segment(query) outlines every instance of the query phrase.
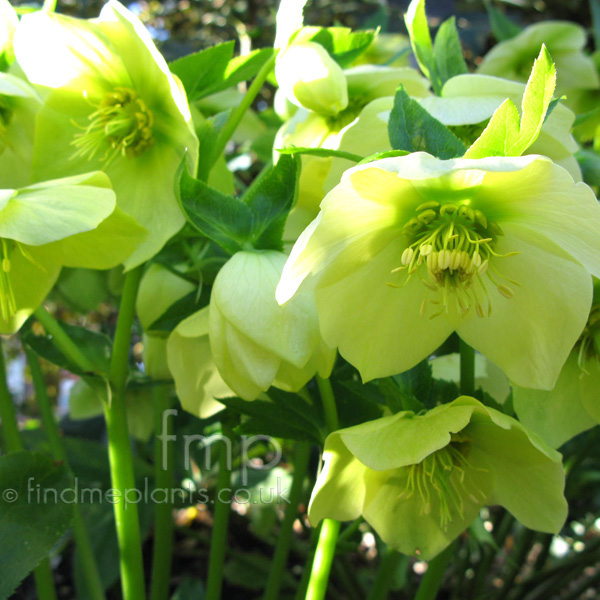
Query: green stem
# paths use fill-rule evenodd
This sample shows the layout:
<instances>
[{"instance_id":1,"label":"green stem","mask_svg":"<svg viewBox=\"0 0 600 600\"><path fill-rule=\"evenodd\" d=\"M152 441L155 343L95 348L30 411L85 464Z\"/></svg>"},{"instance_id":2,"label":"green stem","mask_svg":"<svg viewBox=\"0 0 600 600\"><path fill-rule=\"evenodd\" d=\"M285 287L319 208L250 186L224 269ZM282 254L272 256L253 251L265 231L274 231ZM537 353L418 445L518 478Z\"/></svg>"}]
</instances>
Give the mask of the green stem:
<instances>
[{"instance_id":1,"label":"green stem","mask_svg":"<svg viewBox=\"0 0 600 600\"><path fill-rule=\"evenodd\" d=\"M294 456L294 472L289 504L286 508L284 517L279 534L263 600L278 600L282 578L287 562L293 535L293 525L298 513L298 506L302 498L304 482L308 468L311 446L307 443L301 442L296 444Z\"/></svg>"},{"instance_id":2,"label":"green stem","mask_svg":"<svg viewBox=\"0 0 600 600\"><path fill-rule=\"evenodd\" d=\"M55 459L63 462L68 465L67 457L52 409L38 357L32 349L25 345L25 351L30 368L33 383L44 429L48 438L52 454ZM104 590L97 566L91 543L81 512L79 504L75 503L73 507L74 511L73 522L73 534L75 539L77 552L85 579L86 590L91 600L105 600Z\"/></svg>"},{"instance_id":3,"label":"green stem","mask_svg":"<svg viewBox=\"0 0 600 600\"><path fill-rule=\"evenodd\" d=\"M58 321L41 305L34 311L34 315L44 328L47 333L52 336L53 341L58 348L62 351L65 356L83 370L96 373L97 369L93 364L85 355L76 344L65 332Z\"/></svg>"},{"instance_id":4,"label":"green stem","mask_svg":"<svg viewBox=\"0 0 600 600\"><path fill-rule=\"evenodd\" d=\"M444 551L429 562L427 570L420 584L414 600L435 600L442 584L445 572L455 550L455 544L451 544Z\"/></svg>"},{"instance_id":5,"label":"green stem","mask_svg":"<svg viewBox=\"0 0 600 600\"><path fill-rule=\"evenodd\" d=\"M397 569L402 559L402 555L393 549L388 548L382 560L377 572L375 580L367 600L384 600L388 597L388 593Z\"/></svg>"},{"instance_id":6,"label":"green stem","mask_svg":"<svg viewBox=\"0 0 600 600\"><path fill-rule=\"evenodd\" d=\"M530 551L536 534L531 530L522 528L517 538L516 546L506 562L505 571L502 578L503 584L493 596L494 600L504 600L512 589L514 581L521 570Z\"/></svg>"},{"instance_id":7,"label":"green stem","mask_svg":"<svg viewBox=\"0 0 600 600\"><path fill-rule=\"evenodd\" d=\"M140 531L137 502L127 502L128 491L136 489L133 461L127 418L125 389L129 366L129 353L131 332L134 316L135 300L143 269L139 266L126 275L117 324L110 366L111 397L104 407L108 438L108 444L112 487L120 500L114 503L115 517L120 557L120 568L124 600L144 600L146 596Z\"/></svg>"},{"instance_id":8,"label":"green stem","mask_svg":"<svg viewBox=\"0 0 600 600\"><path fill-rule=\"evenodd\" d=\"M4 449L6 453L24 451L25 447L18 428L16 413L11 395L7 385L6 364L2 345L0 342L0 418L2 422L2 426ZM34 571L34 575L37 593L39 600L56 600L57 597L53 577L52 570L48 558L45 558Z\"/></svg>"},{"instance_id":9,"label":"green stem","mask_svg":"<svg viewBox=\"0 0 600 600\"><path fill-rule=\"evenodd\" d=\"M329 576L337 542L340 527L340 523L331 519L325 519L321 527L307 592L306 600L322 600L325 596ZM330 432L339 429L339 421L336 403L330 380L316 375L316 379L321 397L327 427Z\"/></svg>"},{"instance_id":10,"label":"green stem","mask_svg":"<svg viewBox=\"0 0 600 600\"><path fill-rule=\"evenodd\" d=\"M172 553L174 538L173 499L171 492L175 484L174 470L175 464L175 455L173 449L169 448L169 440L174 438L173 418L163 418L163 414L171 408L170 386L155 386L153 390L155 413L155 431L157 435L155 439L155 488L161 490L165 490L165 501L155 505L154 545L153 554L151 592L151 600L166 600L169 596L169 587L172 563Z\"/></svg>"},{"instance_id":11,"label":"green stem","mask_svg":"<svg viewBox=\"0 0 600 600\"><path fill-rule=\"evenodd\" d=\"M326 596L328 581L335 552L336 544L341 522L326 518L323 522L315 554L306 597L306 600L324 600Z\"/></svg>"},{"instance_id":12,"label":"green stem","mask_svg":"<svg viewBox=\"0 0 600 600\"><path fill-rule=\"evenodd\" d=\"M294 600L304 600L308 586L315 554L316 546L320 532L320 526L311 530L310 539L310 549L306 557L304 567L300 581L298 584Z\"/></svg>"},{"instance_id":13,"label":"green stem","mask_svg":"<svg viewBox=\"0 0 600 600\"><path fill-rule=\"evenodd\" d=\"M275 52L272 57L265 63L256 76L244 96L240 104L231 113L219 133L211 152L211 156L203 158L200 163L199 174L200 179L206 181L212 167L216 161L224 151L227 143L237 128L243 117L246 112L250 107L260 91L269 74L274 67L277 53Z\"/></svg>"},{"instance_id":14,"label":"green stem","mask_svg":"<svg viewBox=\"0 0 600 600\"><path fill-rule=\"evenodd\" d=\"M475 353L474 349L460 339L460 393L464 395L472 395L475 390Z\"/></svg>"},{"instance_id":15,"label":"green stem","mask_svg":"<svg viewBox=\"0 0 600 600\"><path fill-rule=\"evenodd\" d=\"M231 488L231 442L233 438L233 431L226 417L222 423L222 432L223 440L220 444L219 453L219 473L217 481L217 488L215 502L213 531L212 531L206 592L206 600L220 600L222 590L224 561L227 543L227 533L230 514Z\"/></svg>"},{"instance_id":16,"label":"green stem","mask_svg":"<svg viewBox=\"0 0 600 600\"><path fill-rule=\"evenodd\" d=\"M339 422L337 408L330 380L323 378L316 374L316 379L321 397L326 423L329 433L339 429Z\"/></svg>"}]
</instances>

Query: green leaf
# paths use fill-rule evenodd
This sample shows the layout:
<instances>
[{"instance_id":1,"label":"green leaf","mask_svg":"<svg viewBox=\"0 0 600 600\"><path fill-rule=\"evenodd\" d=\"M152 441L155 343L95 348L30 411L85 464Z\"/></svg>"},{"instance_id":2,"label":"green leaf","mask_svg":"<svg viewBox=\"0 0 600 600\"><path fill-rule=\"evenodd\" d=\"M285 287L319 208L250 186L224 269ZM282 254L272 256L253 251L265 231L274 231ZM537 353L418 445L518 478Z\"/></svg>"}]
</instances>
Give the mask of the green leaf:
<instances>
[{"instance_id":1,"label":"green leaf","mask_svg":"<svg viewBox=\"0 0 600 600\"><path fill-rule=\"evenodd\" d=\"M583 181L589 185L600 186L600 157L597 153L590 150L580 150L575 155L582 171Z\"/></svg>"},{"instance_id":2,"label":"green leaf","mask_svg":"<svg viewBox=\"0 0 600 600\"><path fill-rule=\"evenodd\" d=\"M361 160L357 165L360 165L382 159L392 157L402 156L406 156L409 152L405 150L393 150L391 151L377 152Z\"/></svg>"},{"instance_id":3,"label":"green leaf","mask_svg":"<svg viewBox=\"0 0 600 600\"><path fill-rule=\"evenodd\" d=\"M544 44L535 62L522 99L521 118L515 104L509 98L496 110L482 134L467 151L464 158L481 158L489 156L519 156L529 148L538 137L551 101L556 82L556 68Z\"/></svg>"},{"instance_id":4,"label":"green leaf","mask_svg":"<svg viewBox=\"0 0 600 600\"><path fill-rule=\"evenodd\" d=\"M435 37L434 52L434 56L438 74L442 85L448 80L455 76L467 73L468 69L464 58L461 44L456 25L456 20L454 15L441 25Z\"/></svg>"},{"instance_id":5,"label":"green leaf","mask_svg":"<svg viewBox=\"0 0 600 600\"><path fill-rule=\"evenodd\" d=\"M268 394L275 401L271 402L259 400L248 402L236 397L219 399L219 402L241 414L251 417L243 421L239 428L241 434L255 435L260 434L281 438L299 441L309 441L321 444L324 439L324 430L315 424L315 420L319 421L312 408L297 395L271 389Z\"/></svg>"},{"instance_id":6,"label":"green leaf","mask_svg":"<svg viewBox=\"0 0 600 600\"><path fill-rule=\"evenodd\" d=\"M257 50L245 56L233 57L235 41L228 41L176 60L170 64L171 71L181 79L189 100L194 101L236 85L240 82L252 78L260 69L273 53L271 48Z\"/></svg>"},{"instance_id":7,"label":"green leaf","mask_svg":"<svg viewBox=\"0 0 600 600\"><path fill-rule=\"evenodd\" d=\"M392 412L411 411L418 413L426 407L422 404L415 396L405 382L389 377L379 379L379 388Z\"/></svg>"},{"instance_id":8,"label":"green leaf","mask_svg":"<svg viewBox=\"0 0 600 600\"><path fill-rule=\"evenodd\" d=\"M382 417L383 405L384 400L379 391L375 382L370 382L366 384L362 384L354 380L346 380L344 381L332 381L332 385L340 419L340 428L350 427L368 421Z\"/></svg>"},{"instance_id":9,"label":"green leaf","mask_svg":"<svg viewBox=\"0 0 600 600\"><path fill-rule=\"evenodd\" d=\"M594 45L596 50L600 49L600 0L590 0L590 9L592 16L592 27L594 39Z\"/></svg>"},{"instance_id":10,"label":"green leaf","mask_svg":"<svg viewBox=\"0 0 600 600\"><path fill-rule=\"evenodd\" d=\"M99 373L107 374L110 367L110 359L112 343L108 336L80 327L61 322L61 326L65 332L75 343L86 357L96 366ZM86 375L85 371L70 361L54 343L52 336L46 334L36 335L30 326L26 325L21 332L21 340L30 346L40 356L58 366L78 375Z\"/></svg>"},{"instance_id":11,"label":"green leaf","mask_svg":"<svg viewBox=\"0 0 600 600\"><path fill-rule=\"evenodd\" d=\"M292 36L292 41L301 42L305 42L310 41L318 43L323 46L337 63L343 68L349 67L370 45L374 40L376 33L373 31L353 31L349 28L343 27L330 27L326 28L318 27L305 27Z\"/></svg>"},{"instance_id":12,"label":"green leaf","mask_svg":"<svg viewBox=\"0 0 600 600\"><path fill-rule=\"evenodd\" d=\"M189 175L184 158L180 166L179 187L178 199L183 212L187 219L197 230L232 254L241 250L243 245L250 237L252 217L252 211L246 204L230 196L221 193Z\"/></svg>"},{"instance_id":13,"label":"green leaf","mask_svg":"<svg viewBox=\"0 0 600 600\"><path fill-rule=\"evenodd\" d=\"M283 155L275 166L269 168L257 178L241 199L252 210L252 226L250 242L256 249L266 249L281 250L283 231L287 217L296 197L300 159L291 156Z\"/></svg>"},{"instance_id":14,"label":"green leaf","mask_svg":"<svg viewBox=\"0 0 600 600\"><path fill-rule=\"evenodd\" d=\"M487 10L493 35L499 42L507 40L512 38L519 34L522 30L519 26L514 23L501 12L494 7L490 0L484 2L486 10Z\"/></svg>"},{"instance_id":15,"label":"green leaf","mask_svg":"<svg viewBox=\"0 0 600 600\"><path fill-rule=\"evenodd\" d=\"M303 154L327 158L332 157L345 159L357 162L364 161L363 157L355 154L343 151L323 148L298 147L294 146L288 146L288 147L275 150L281 154L288 155L299 155Z\"/></svg>"},{"instance_id":16,"label":"green leaf","mask_svg":"<svg viewBox=\"0 0 600 600\"><path fill-rule=\"evenodd\" d=\"M413 52L421 69L424 74L431 82L435 92L439 95L441 88L435 62L432 42L428 23L425 10L425 0L412 0L408 8L404 18L409 35Z\"/></svg>"},{"instance_id":17,"label":"green leaf","mask_svg":"<svg viewBox=\"0 0 600 600\"><path fill-rule=\"evenodd\" d=\"M0 571L3 575L0 579L0 599L7 599L23 579L45 558L67 530L73 515L72 493L66 493L62 496L68 501L61 500L61 494L72 487L72 480L65 465L56 462L45 454L31 452L17 452L0 457Z\"/></svg>"},{"instance_id":18,"label":"green leaf","mask_svg":"<svg viewBox=\"0 0 600 600\"><path fill-rule=\"evenodd\" d=\"M417 101L410 98L401 85L395 94L394 105L388 124L388 131L392 148L412 152L424 151L442 159L448 159L463 155L465 150L464 144L446 127L427 112Z\"/></svg>"}]
</instances>

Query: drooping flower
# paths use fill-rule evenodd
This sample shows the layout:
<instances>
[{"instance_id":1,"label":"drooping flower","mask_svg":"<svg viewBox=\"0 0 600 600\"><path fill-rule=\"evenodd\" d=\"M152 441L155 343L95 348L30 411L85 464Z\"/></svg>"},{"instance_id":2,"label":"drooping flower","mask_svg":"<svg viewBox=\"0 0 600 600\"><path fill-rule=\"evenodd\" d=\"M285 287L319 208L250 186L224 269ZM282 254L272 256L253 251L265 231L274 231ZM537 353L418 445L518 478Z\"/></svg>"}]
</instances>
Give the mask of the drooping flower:
<instances>
[{"instance_id":1,"label":"drooping flower","mask_svg":"<svg viewBox=\"0 0 600 600\"><path fill-rule=\"evenodd\" d=\"M453 331L503 369L511 380L525 387L552 388L569 353L584 328L592 301L592 275L600 273L600 207L591 189L583 183L574 183L569 173L542 156L439 160L423 152L400 157L385 159L350 169L321 203L321 212L294 245L276 294L282 304L294 296L304 281L304 289L315 287L320 326L325 341L358 368L364 380L395 374L409 369L432 353Z\"/></svg>"},{"instance_id":2,"label":"drooping flower","mask_svg":"<svg viewBox=\"0 0 600 600\"><path fill-rule=\"evenodd\" d=\"M550 391L529 389L513 385L513 402L515 411L523 424L541 437L553 447L558 447L576 435L600 423L600 287L597 282L595 287L594 302L585 328L562 369L555 387Z\"/></svg>"},{"instance_id":3,"label":"drooping flower","mask_svg":"<svg viewBox=\"0 0 600 600\"><path fill-rule=\"evenodd\" d=\"M185 220L175 197L175 175L186 150L189 162L188 167L193 173L198 154L198 142L193 129L185 93L152 42L149 34L135 16L115 0L111 0L104 6L98 19L84 20L55 14L37 13L24 16L15 35L14 45L18 61L32 83L48 88L44 106L39 114L34 154L33 175L37 181L99 169L104 170L111 178L119 207L139 221L151 234L126 263L130 268L154 255L182 226Z\"/></svg>"},{"instance_id":4,"label":"drooping flower","mask_svg":"<svg viewBox=\"0 0 600 600\"><path fill-rule=\"evenodd\" d=\"M136 302L136 311L143 330L143 350L142 355L146 374L156 380L168 380L172 377L167 364L167 335L148 331L155 321L161 317L170 306L187 294L195 290L196 286L189 281L177 275L162 265L156 263L149 266L141 279Z\"/></svg>"},{"instance_id":5,"label":"drooping flower","mask_svg":"<svg viewBox=\"0 0 600 600\"><path fill-rule=\"evenodd\" d=\"M582 52L587 40L585 30L577 24L564 21L547 21L529 26L513 38L500 42L487 53L478 69L478 74L493 75L517 81L527 82L534 60L538 56L541 45L545 44L555 63L557 71L557 93L561 94L580 89L598 89L600 82L592 59Z\"/></svg>"},{"instance_id":6,"label":"drooping flower","mask_svg":"<svg viewBox=\"0 0 600 600\"><path fill-rule=\"evenodd\" d=\"M330 376L336 352L324 344L320 335L313 293L300 294L285 306L279 306L275 298L275 290L286 260L286 255L275 251L243 251L235 254L218 273L212 291L209 314L210 345L215 362L223 379L232 390L243 399L252 400L273 385L287 391L299 391L317 372L324 377Z\"/></svg>"},{"instance_id":7,"label":"drooping flower","mask_svg":"<svg viewBox=\"0 0 600 600\"><path fill-rule=\"evenodd\" d=\"M567 504L563 495L564 473L560 455L515 420L464 395L451 403L442 405L424 414L402 412L331 433L327 438L324 451L324 465L313 491L308 512L311 523L315 526L324 518L352 521L362 515L387 544L406 554L429 560L443 550L476 518L482 506L499 504L504 507L529 529L558 533L567 517Z\"/></svg>"},{"instance_id":8,"label":"drooping flower","mask_svg":"<svg viewBox=\"0 0 600 600\"><path fill-rule=\"evenodd\" d=\"M185 410L201 418L207 418L223 409L223 405L218 402L219 398L231 397L235 395L224 381L219 372L212 353L209 337L209 309L206 307L181 322L170 335L167 342L167 357L169 369L174 379L177 396Z\"/></svg>"},{"instance_id":9,"label":"drooping flower","mask_svg":"<svg viewBox=\"0 0 600 600\"><path fill-rule=\"evenodd\" d=\"M337 114L329 116L299 108L291 119L281 127L277 134L274 144L275 150L291 146L340 150L345 138L360 139L363 145L348 151L364 156L388 148L389 142L386 122L374 130L369 129L369 117L373 111L371 106L376 99L388 98L391 107L394 93L401 83L411 96L422 97L429 95L429 83L414 69L407 67L393 67L363 65L344 70L348 88L348 106ZM285 239L296 239L300 233L317 214L319 204L327 192L338 183L340 174L355 163L341 158L328 158L303 155L297 203L291 213L286 225Z\"/></svg>"},{"instance_id":10,"label":"drooping flower","mask_svg":"<svg viewBox=\"0 0 600 600\"><path fill-rule=\"evenodd\" d=\"M115 267L128 257L145 238L146 231L131 218L116 207L115 196L107 176L99 171L82 175L40 183L19 189L0 189L0 333L9 334L18 330L30 314L40 305L55 283L62 266L102 269Z\"/></svg>"}]
</instances>

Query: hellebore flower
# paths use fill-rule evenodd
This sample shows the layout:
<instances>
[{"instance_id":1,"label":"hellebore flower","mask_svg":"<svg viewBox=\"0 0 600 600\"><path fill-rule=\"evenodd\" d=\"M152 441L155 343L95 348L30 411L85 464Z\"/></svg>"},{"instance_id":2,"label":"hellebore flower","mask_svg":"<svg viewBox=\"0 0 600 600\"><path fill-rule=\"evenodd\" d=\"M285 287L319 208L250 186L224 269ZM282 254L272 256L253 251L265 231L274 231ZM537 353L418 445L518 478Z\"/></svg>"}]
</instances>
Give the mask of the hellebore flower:
<instances>
[{"instance_id":1,"label":"hellebore flower","mask_svg":"<svg viewBox=\"0 0 600 600\"><path fill-rule=\"evenodd\" d=\"M130 255L147 234L134 220L116 207L115 196L107 176L99 171L78 176L45 182L18 189L0 189L0 334L10 334L18 330L30 314L40 305L55 283L62 266L101 269L114 268Z\"/></svg>"},{"instance_id":2,"label":"hellebore flower","mask_svg":"<svg viewBox=\"0 0 600 600\"><path fill-rule=\"evenodd\" d=\"M324 518L352 521L362 515L387 544L408 555L416 555L425 560L431 559L452 542L476 518L482 506L499 504L504 507L527 527L538 531L558 533L567 517L567 504L563 496L564 478L561 455L525 429L519 422L465 395L452 402L438 407L424 414L402 412L331 433L327 438L324 451L324 465L313 491L308 512L311 523L315 526Z\"/></svg>"},{"instance_id":3,"label":"hellebore flower","mask_svg":"<svg viewBox=\"0 0 600 600\"><path fill-rule=\"evenodd\" d=\"M31 85L21 79L5 73L0 73L0 188L17 188L25 186L31 183L31 171L36 117L42 102Z\"/></svg>"},{"instance_id":4,"label":"hellebore flower","mask_svg":"<svg viewBox=\"0 0 600 600\"><path fill-rule=\"evenodd\" d=\"M523 424L541 437L553 447L558 447L576 435L600 423L600 303L598 299L600 287L597 283L595 290L595 298L586 327L564 365L555 387L549 391L526 389L513 385L513 401L515 411Z\"/></svg>"},{"instance_id":5,"label":"hellebore flower","mask_svg":"<svg viewBox=\"0 0 600 600\"><path fill-rule=\"evenodd\" d=\"M185 410L201 418L207 418L223 409L223 405L218 402L219 398L231 397L235 395L223 380L214 361L209 339L209 309L206 307L183 320L170 335L167 342L167 357L169 369L174 379L176 392Z\"/></svg>"},{"instance_id":6,"label":"hellebore flower","mask_svg":"<svg viewBox=\"0 0 600 600\"><path fill-rule=\"evenodd\" d=\"M286 255L275 251L242 251L235 254L218 273L213 286L209 314L210 344L215 362L224 381L237 395L246 400L253 400L272 385L287 391L299 391L317 372L323 377L329 376L335 359L335 351L324 345L320 335L313 293L300 294L285 306L279 306L275 298L275 290L286 261Z\"/></svg>"},{"instance_id":7,"label":"hellebore flower","mask_svg":"<svg viewBox=\"0 0 600 600\"><path fill-rule=\"evenodd\" d=\"M336 115L329 116L299 108L290 120L281 127L277 134L274 144L275 150L290 146L332 149L341 149L342 142L348 137L359 139L363 145L350 151L363 156L388 148L387 118L382 126L373 131L364 126L364 113L371 114L373 100L389 97L390 111L397 86L401 83L412 97L424 97L429 95L429 82L414 69L406 67L395 68L381 66L365 65L350 68L343 72L348 84L348 107ZM295 239L318 213L319 204L327 192L339 182L339 175L355 163L339 158L328 158L303 155L297 203L291 212L286 225L285 239ZM336 174L332 180L331 173Z\"/></svg>"},{"instance_id":8,"label":"hellebore flower","mask_svg":"<svg viewBox=\"0 0 600 600\"><path fill-rule=\"evenodd\" d=\"M18 17L12 5L6 0L0 0L0 70L4 70L14 61L13 42L14 33L18 25Z\"/></svg>"},{"instance_id":9,"label":"hellebore flower","mask_svg":"<svg viewBox=\"0 0 600 600\"><path fill-rule=\"evenodd\" d=\"M16 57L31 82L50 89L38 119L34 155L33 176L37 180L74 174L95 169L104 170L111 178L119 206L150 231L148 238L127 261L126 266L132 267L153 256L182 226L185 220L175 197L175 175L186 150L192 173L197 159L198 147L185 94L154 45L149 34L135 16L116 1L110 0L103 8L98 19L84 20L56 14L37 13L24 16L14 37Z\"/></svg>"},{"instance_id":10,"label":"hellebore flower","mask_svg":"<svg viewBox=\"0 0 600 600\"><path fill-rule=\"evenodd\" d=\"M165 313L170 306L187 294L195 290L196 286L189 281L175 274L160 264L151 264L141 279L136 302L136 311L143 329L143 359L146 373L155 380L171 380L171 374L167 365L167 334L149 333L147 331L155 321Z\"/></svg>"},{"instance_id":11,"label":"hellebore flower","mask_svg":"<svg viewBox=\"0 0 600 600\"><path fill-rule=\"evenodd\" d=\"M441 160L423 152L380 160L350 169L321 203L321 213L302 234L293 249L276 292L280 304L292 298L306 279L306 288L314 287L323 339L358 369L364 381L403 372L427 357L454 331L465 341L502 368L511 380L524 387L552 388L569 353L585 326L592 300L592 275L600 273L600 207L591 189L583 183L575 184L568 172L542 156Z\"/></svg>"},{"instance_id":12,"label":"hellebore flower","mask_svg":"<svg viewBox=\"0 0 600 600\"><path fill-rule=\"evenodd\" d=\"M348 85L342 69L319 43L312 42L289 45L277 58L275 72L278 84L287 99L297 106L326 115L335 115L348 106Z\"/></svg>"},{"instance_id":13,"label":"hellebore flower","mask_svg":"<svg viewBox=\"0 0 600 600\"><path fill-rule=\"evenodd\" d=\"M478 69L478 74L493 75L517 81L527 82L534 60L538 56L541 45L545 44L557 68L557 93L561 94L573 89L595 89L600 87L600 82L592 59L582 52L587 40L585 29L575 23L559 21L549 21L529 26L513 38L500 42L487 53Z\"/></svg>"}]
</instances>

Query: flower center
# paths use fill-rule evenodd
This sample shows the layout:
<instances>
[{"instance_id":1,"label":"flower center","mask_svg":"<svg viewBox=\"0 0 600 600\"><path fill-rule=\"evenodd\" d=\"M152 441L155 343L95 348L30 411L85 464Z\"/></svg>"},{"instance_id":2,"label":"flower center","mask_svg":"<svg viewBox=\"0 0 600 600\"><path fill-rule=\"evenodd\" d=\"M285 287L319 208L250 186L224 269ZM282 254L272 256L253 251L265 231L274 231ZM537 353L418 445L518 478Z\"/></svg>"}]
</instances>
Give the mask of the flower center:
<instances>
[{"instance_id":1,"label":"flower center","mask_svg":"<svg viewBox=\"0 0 600 600\"><path fill-rule=\"evenodd\" d=\"M449 445L429 455L419 463L405 467L407 474L406 486L397 499L409 499L418 492L421 502L421 515L430 515L435 506L439 514L440 526L445 532L457 514L464 519L465 498L469 498L473 503L482 503L486 501L486 496L473 480L473 472L487 470L473 467L467 457L470 446L470 442L468 438L459 434L453 434Z\"/></svg>"},{"instance_id":2,"label":"flower center","mask_svg":"<svg viewBox=\"0 0 600 600\"><path fill-rule=\"evenodd\" d=\"M118 87L111 92L107 93L94 112L88 118L90 122L81 134L77 134L71 143L77 148L74 156L81 156L90 159L95 156L99 149L105 149L105 153L102 159L107 165L119 154L131 158L138 157L151 147L154 143L153 130L154 119L153 114L136 92L128 88Z\"/></svg>"},{"instance_id":3,"label":"flower center","mask_svg":"<svg viewBox=\"0 0 600 600\"><path fill-rule=\"evenodd\" d=\"M500 293L509 300L515 294L512 288L497 281L496 276L516 285L520 284L499 274L490 262L493 257L506 257L518 254L514 252L502 255L494 251L495 241L504 233L496 223L489 222L481 211L470 207L467 203L442 205L436 201L428 201L416 208L417 215L404 225L403 232L407 240L407 246L401 257L401 266L393 269L392 274L407 270L407 276L403 285L416 273L428 290L434 292L436 296L428 302L441 308L430 317L436 317L443 312L449 312L449 300L453 294L459 314L466 315L473 306L480 317L491 314L491 302L484 280L484 276L495 285ZM425 314L428 304L427 295L421 305L421 315ZM487 300L487 308L483 304L483 295ZM388 281L390 287L401 287ZM475 281L479 283L479 292L474 285Z\"/></svg>"}]
</instances>

